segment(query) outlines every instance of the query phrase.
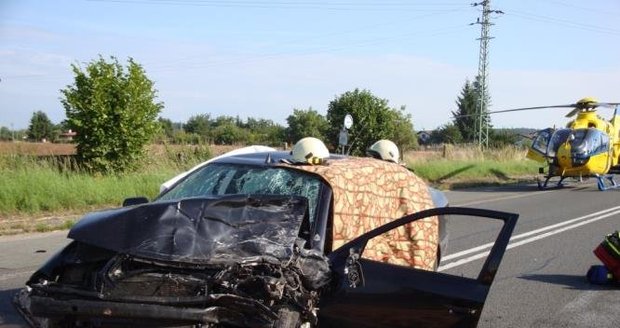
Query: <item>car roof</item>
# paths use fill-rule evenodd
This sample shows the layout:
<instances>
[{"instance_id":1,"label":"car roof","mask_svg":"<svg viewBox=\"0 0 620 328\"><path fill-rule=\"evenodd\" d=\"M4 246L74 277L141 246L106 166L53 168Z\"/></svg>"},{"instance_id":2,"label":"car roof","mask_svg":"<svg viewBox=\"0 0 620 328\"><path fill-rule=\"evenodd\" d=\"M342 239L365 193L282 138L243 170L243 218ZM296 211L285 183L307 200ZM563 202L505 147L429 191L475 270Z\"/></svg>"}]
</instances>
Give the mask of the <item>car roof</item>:
<instances>
[{"instance_id":1,"label":"car roof","mask_svg":"<svg viewBox=\"0 0 620 328\"><path fill-rule=\"evenodd\" d=\"M213 161L210 163L223 163L238 164L261 165L277 165L282 163L283 161L292 160L292 157L289 151L268 151L264 152L257 152L227 156ZM348 156L336 154L330 154L329 160L346 160Z\"/></svg>"}]
</instances>

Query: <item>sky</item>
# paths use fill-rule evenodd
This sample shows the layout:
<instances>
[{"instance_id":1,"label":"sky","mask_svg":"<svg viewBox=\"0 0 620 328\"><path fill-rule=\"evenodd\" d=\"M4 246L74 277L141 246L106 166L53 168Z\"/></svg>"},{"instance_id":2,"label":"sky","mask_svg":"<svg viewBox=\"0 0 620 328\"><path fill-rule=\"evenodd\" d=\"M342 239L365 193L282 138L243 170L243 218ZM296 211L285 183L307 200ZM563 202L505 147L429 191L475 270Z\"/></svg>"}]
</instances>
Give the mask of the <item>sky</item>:
<instances>
[{"instance_id":1,"label":"sky","mask_svg":"<svg viewBox=\"0 0 620 328\"><path fill-rule=\"evenodd\" d=\"M431 130L451 121L457 98L466 80L473 80L478 72L480 25L473 24L480 15L481 6L472 6L472 0L169 0L0 0L0 125L16 129L26 128L34 111L42 110L55 124L65 119L60 90L73 83L72 64L83 67L100 56L114 56L125 65L129 56L142 65L158 92L158 98L165 106L159 116L183 123L196 114L225 115L269 119L284 126L294 109L314 109L325 116L329 102L348 91L365 88L395 108L403 107L412 117L415 130ZM504 12L492 15L488 59L488 85L492 111L533 106L569 104L589 95L606 102L620 102L620 0L493 0L490 8ZM499 128L540 128L565 125L564 110L555 109L492 115L492 125ZM600 110L601 116L610 117L612 110Z\"/></svg>"}]
</instances>

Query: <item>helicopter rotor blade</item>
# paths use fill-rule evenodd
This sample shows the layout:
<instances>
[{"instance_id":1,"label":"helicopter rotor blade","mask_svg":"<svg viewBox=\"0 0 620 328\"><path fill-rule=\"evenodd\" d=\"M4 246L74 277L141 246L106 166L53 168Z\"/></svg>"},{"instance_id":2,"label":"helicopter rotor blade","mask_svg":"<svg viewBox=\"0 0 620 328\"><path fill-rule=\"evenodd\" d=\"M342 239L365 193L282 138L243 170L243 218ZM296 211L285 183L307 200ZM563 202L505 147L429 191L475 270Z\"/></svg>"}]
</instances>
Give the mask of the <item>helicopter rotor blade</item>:
<instances>
[{"instance_id":1,"label":"helicopter rotor blade","mask_svg":"<svg viewBox=\"0 0 620 328\"><path fill-rule=\"evenodd\" d=\"M575 104L569 104L567 105L560 105L542 106L528 107L516 108L504 110L490 111L486 113L488 114L494 114L511 112L522 111L533 110L551 108L571 108L575 107ZM475 114L471 114L459 115L453 116L456 117L463 117L480 116L480 112Z\"/></svg>"},{"instance_id":2,"label":"helicopter rotor blade","mask_svg":"<svg viewBox=\"0 0 620 328\"><path fill-rule=\"evenodd\" d=\"M584 107L584 104L574 103L573 104L557 105L542 106L526 107L516 108L503 110L491 111L487 112L487 114L494 114L512 112L532 110L552 108L570 108L574 109L564 116L568 117L572 117L580 111L587 108L606 107L610 107L619 106L620 103L600 103L589 103L587 107ZM476 116L480 115L479 113L477 114L458 115L454 117L465 117Z\"/></svg>"},{"instance_id":3,"label":"helicopter rotor blade","mask_svg":"<svg viewBox=\"0 0 620 328\"><path fill-rule=\"evenodd\" d=\"M566 105L558 105L544 106L526 107L518 108L503 110L494 111L490 111L489 114L501 113L510 112L521 111L532 110L550 108L571 108L575 107L575 104L568 104Z\"/></svg>"},{"instance_id":4,"label":"helicopter rotor blade","mask_svg":"<svg viewBox=\"0 0 620 328\"><path fill-rule=\"evenodd\" d=\"M575 107L575 108L565 115L565 117L569 118L572 117L582 110L583 109L579 107Z\"/></svg>"},{"instance_id":5,"label":"helicopter rotor blade","mask_svg":"<svg viewBox=\"0 0 620 328\"><path fill-rule=\"evenodd\" d=\"M597 103L596 106L601 107L614 107L620 105L620 103L613 103L609 102L611 103Z\"/></svg>"}]
</instances>

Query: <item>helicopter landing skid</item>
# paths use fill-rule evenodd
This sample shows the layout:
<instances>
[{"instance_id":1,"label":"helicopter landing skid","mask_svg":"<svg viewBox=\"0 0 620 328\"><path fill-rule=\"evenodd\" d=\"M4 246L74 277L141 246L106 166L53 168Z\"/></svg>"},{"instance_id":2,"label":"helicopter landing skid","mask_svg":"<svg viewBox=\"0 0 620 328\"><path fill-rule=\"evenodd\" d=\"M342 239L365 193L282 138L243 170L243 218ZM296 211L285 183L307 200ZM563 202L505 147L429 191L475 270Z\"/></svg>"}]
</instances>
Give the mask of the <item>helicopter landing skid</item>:
<instances>
[{"instance_id":1,"label":"helicopter landing skid","mask_svg":"<svg viewBox=\"0 0 620 328\"><path fill-rule=\"evenodd\" d=\"M541 182L540 177L537 180L538 189L541 190L551 189L548 186L549 180L555 176L546 176L543 178L545 178L544 182ZM560 188L564 187L563 180L567 177L560 177L560 179L554 187L550 187L553 188Z\"/></svg>"},{"instance_id":2,"label":"helicopter landing skid","mask_svg":"<svg viewBox=\"0 0 620 328\"><path fill-rule=\"evenodd\" d=\"M613 178L613 175L609 174L610 175L606 175L600 176L602 175L597 175L596 177L598 181L597 183L598 187L599 190L603 191L611 189L615 189L620 188L620 187ZM605 184L605 180L609 180L609 184Z\"/></svg>"}]
</instances>

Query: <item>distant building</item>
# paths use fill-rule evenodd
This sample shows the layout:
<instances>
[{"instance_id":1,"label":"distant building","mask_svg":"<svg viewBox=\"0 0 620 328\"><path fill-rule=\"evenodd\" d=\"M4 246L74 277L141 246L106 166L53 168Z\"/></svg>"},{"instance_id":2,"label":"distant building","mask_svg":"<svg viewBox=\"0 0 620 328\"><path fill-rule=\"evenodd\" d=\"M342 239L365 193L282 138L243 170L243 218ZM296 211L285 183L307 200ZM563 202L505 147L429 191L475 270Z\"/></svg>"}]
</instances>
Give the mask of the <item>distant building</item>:
<instances>
[{"instance_id":1,"label":"distant building","mask_svg":"<svg viewBox=\"0 0 620 328\"><path fill-rule=\"evenodd\" d=\"M74 137L78 134L70 129L69 130L65 132L61 132L58 137L58 140L61 142L72 142Z\"/></svg>"}]
</instances>

